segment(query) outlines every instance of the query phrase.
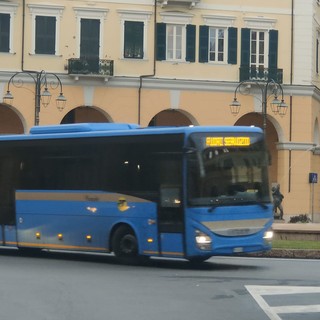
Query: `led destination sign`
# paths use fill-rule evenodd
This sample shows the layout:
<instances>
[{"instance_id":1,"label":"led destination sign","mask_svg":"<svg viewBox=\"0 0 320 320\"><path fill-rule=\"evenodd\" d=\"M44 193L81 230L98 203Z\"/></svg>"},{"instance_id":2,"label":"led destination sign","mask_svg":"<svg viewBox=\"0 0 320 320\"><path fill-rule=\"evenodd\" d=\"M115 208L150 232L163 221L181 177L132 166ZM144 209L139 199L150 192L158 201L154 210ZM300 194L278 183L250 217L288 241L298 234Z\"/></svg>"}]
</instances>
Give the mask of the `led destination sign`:
<instances>
[{"instance_id":1,"label":"led destination sign","mask_svg":"<svg viewBox=\"0 0 320 320\"><path fill-rule=\"evenodd\" d=\"M249 146L250 144L250 137L233 137L227 136L229 137L206 137L205 144L208 147L215 147L234 146Z\"/></svg>"}]
</instances>

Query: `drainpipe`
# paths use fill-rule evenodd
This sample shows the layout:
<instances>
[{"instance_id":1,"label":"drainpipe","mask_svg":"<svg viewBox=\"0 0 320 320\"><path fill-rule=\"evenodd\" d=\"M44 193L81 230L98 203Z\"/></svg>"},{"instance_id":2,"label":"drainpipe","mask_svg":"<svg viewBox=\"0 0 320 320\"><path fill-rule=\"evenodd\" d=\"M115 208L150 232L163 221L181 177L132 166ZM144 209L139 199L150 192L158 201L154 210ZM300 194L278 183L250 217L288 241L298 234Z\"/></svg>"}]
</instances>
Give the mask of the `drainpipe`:
<instances>
[{"instance_id":1,"label":"drainpipe","mask_svg":"<svg viewBox=\"0 0 320 320\"><path fill-rule=\"evenodd\" d=\"M142 89L143 79L149 77L154 77L156 73L156 33L157 13L157 0L154 0L154 46L153 65L153 73L151 74L140 75L139 80L138 99L138 123L140 126L141 122L141 93Z\"/></svg>"},{"instance_id":2,"label":"drainpipe","mask_svg":"<svg viewBox=\"0 0 320 320\"><path fill-rule=\"evenodd\" d=\"M294 85L293 84L293 65L294 45L294 0L292 0L291 3L291 47L290 76L290 86ZM293 104L293 97L291 93L290 95L289 110L289 140L291 143L292 139L292 120L293 114L292 110ZM288 191L290 194L291 188L291 176L292 156L292 152L293 151L289 150L289 157L288 162L289 160L288 167L289 165L288 180Z\"/></svg>"},{"instance_id":3,"label":"drainpipe","mask_svg":"<svg viewBox=\"0 0 320 320\"><path fill-rule=\"evenodd\" d=\"M21 70L24 71L24 59L25 37L25 4L25 0L23 0L23 14L22 19L23 17L22 26L22 41L21 58Z\"/></svg>"}]
</instances>

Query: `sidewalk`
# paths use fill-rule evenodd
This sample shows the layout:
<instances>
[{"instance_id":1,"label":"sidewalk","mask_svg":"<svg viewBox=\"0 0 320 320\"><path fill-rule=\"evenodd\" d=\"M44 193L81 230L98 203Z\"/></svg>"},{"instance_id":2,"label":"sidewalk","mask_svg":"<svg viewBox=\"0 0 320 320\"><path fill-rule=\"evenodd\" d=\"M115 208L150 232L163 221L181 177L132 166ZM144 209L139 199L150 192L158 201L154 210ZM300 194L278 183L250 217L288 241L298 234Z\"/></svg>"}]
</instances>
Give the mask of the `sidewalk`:
<instances>
[{"instance_id":1,"label":"sidewalk","mask_svg":"<svg viewBox=\"0 0 320 320\"><path fill-rule=\"evenodd\" d=\"M274 222L272 228L275 232L280 231L292 232L313 233L320 233L320 223L292 223L278 222Z\"/></svg>"},{"instance_id":2,"label":"sidewalk","mask_svg":"<svg viewBox=\"0 0 320 320\"><path fill-rule=\"evenodd\" d=\"M275 234L273 239L294 240L307 240L320 241L320 223L287 223L279 221L275 221L272 227ZM259 254L257 255L265 257L284 258L309 259L320 259L320 250L314 250L292 249L272 249L271 251Z\"/></svg>"}]
</instances>

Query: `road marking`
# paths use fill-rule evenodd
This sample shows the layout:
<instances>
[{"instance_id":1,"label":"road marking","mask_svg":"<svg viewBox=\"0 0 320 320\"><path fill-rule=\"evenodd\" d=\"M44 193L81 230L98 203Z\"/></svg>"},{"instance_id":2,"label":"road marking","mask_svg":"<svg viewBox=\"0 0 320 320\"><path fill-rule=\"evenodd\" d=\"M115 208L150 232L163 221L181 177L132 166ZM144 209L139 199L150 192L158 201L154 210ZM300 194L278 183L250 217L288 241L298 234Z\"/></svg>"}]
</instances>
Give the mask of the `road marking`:
<instances>
[{"instance_id":1,"label":"road marking","mask_svg":"<svg viewBox=\"0 0 320 320\"><path fill-rule=\"evenodd\" d=\"M281 320L279 314L286 313L284 314L307 313L320 313L320 304L316 305L288 305L273 307L269 305L263 297L263 296L280 295L308 294L313 293L320 293L320 287L308 287L286 286L253 286L249 285L245 286L248 291L271 320Z\"/></svg>"}]
</instances>

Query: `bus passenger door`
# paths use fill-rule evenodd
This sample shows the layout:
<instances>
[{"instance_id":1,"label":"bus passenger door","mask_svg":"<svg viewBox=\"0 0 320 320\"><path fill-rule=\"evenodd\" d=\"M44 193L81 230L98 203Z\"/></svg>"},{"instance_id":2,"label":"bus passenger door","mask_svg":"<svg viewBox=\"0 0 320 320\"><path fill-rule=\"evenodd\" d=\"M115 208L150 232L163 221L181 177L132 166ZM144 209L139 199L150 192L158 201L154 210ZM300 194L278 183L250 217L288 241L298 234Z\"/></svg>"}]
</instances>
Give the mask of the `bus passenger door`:
<instances>
[{"instance_id":1,"label":"bus passenger door","mask_svg":"<svg viewBox=\"0 0 320 320\"><path fill-rule=\"evenodd\" d=\"M175 257L184 257L183 242L184 228L183 213L183 209L181 199L181 188L178 186L163 185L160 189L160 202L158 212L159 239L160 253L162 256Z\"/></svg>"}]
</instances>

